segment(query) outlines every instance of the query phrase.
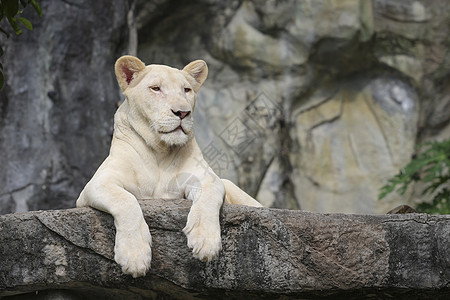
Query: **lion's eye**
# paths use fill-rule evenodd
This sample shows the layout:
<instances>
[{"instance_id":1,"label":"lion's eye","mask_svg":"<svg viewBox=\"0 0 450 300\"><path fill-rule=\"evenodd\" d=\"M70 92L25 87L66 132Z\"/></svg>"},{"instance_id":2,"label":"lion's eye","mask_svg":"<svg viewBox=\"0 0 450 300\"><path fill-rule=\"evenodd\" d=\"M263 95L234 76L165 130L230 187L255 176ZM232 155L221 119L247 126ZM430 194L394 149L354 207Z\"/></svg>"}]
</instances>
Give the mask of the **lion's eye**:
<instances>
[{"instance_id":1,"label":"lion's eye","mask_svg":"<svg viewBox=\"0 0 450 300\"><path fill-rule=\"evenodd\" d=\"M159 86L154 86L149 88L152 89L154 91L160 91L161 90Z\"/></svg>"},{"instance_id":2,"label":"lion's eye","mask_svg":"<svg viewBox=\"0 0 450 300\"><path fill-rule=\"evenodd\" d=\"M191 91L191 88L184 88L185 93L187 93Z\"/></svg>"}]
</instances>

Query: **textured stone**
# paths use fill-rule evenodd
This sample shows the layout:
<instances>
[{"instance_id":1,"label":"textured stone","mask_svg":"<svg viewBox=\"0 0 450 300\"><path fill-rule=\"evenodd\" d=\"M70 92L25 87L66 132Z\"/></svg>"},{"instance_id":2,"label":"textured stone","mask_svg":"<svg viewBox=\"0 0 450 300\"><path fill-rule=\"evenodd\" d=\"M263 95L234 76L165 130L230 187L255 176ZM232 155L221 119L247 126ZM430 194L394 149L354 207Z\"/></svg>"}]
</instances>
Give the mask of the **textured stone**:
<instances>
[{"instance_id":1,"label":"textured stone","mask_svg":"<svg viewBox=\"0 0 450 300\"><path fill-rule=\"evenodd\" d=\"M107 154L112 133L113 114L121 98L113 67L116 59L128 50L129 40L127 16L129 9L127 0L118 1L108 7L97 1L48 1L42 2L43 18L39 19L32 10L28 12L35 29L3 41L5 53L2 61L6 78L6 84L0 95L0 166L0 213L66 207L72 207L83 186Z\"/></svg>"},{"instance_id":2,"label":"textured stone","mask_svg":"<svg viewBox=\"0 0 450 300\"><path fill-rule=\"evenodd\" d=\"M186 200L148 200L140 202L153 237L153 258L151 271L146 277L134 279L122 273L119 267L113 260L114 225L110 215L88 208L33 212L0 216L0 297L38 291L42 296L60 292L51 290L64 290L62 299L94 299L97 295L110 299L139 299L154 298L195 299L200 298L231 299L245 296L250 299L294 297L307 298L318 296L359 298L364 297L381 298L389 296L399 298L426 296L441 300L450 295L450 260L449 251L450 217L419 214L367 216L362 215L324 214L295 211L225 205L221 214L223 248L218 259L207 264L194 259L186 245L186 239L182 232L191 202Z\"/></svg>"},{"instance_id":3,"label":"textured stone","mask_svg":"<svg viewBox=\"0 0 450 300\"><path fill-rule=\"evenodd\" d=\"M295 157L294 165L299 167L295 169L293 179L296 193L302 202L302 209L313 211L334 211L371 213L375 211L387 211L400 204L398 199L388 198L382 201L363 201L367 199L377 199L378 188L383 185L384 179L394 173L409 161L409 157L405 157L405 152L411 154L414 150L418 112L418 98L411 86L398 79L375 78L366 80L361 79L359 86L355 87L355 79L349 87L342 83L342 88L337 91L330 91L326 98L316 104L320 96L312 103L301 104L294 114L296 115L295 138L300 146L301 155Z\"/></svg>"},{"instance_id":4,"label":"textured stone","mask_svg":"<svg viewBox=\"0 0 450 300\"><path fill-rule=\"evenodd\" d=\"M267 206L326 212L383 213L402 203L411 203L419 192L409 191L404 199L394 194L382 202L377 201L378 189L412 158L416 143L432 138L450 138L447 89L448 73L448 27L449 16L445 1L356 1L222 1L218 3L204 0L187 7L168 0L156 10L153 4L141 4L142 10L138 10L139 56L147 62L168 63L180 67L192 58L203 57L210 65L210 76L199 95L197 113L197 138L213 168L220 176L230 178ZM265 99L264 105L257 105L259 97Z\"/></svg>"}]
</instances>

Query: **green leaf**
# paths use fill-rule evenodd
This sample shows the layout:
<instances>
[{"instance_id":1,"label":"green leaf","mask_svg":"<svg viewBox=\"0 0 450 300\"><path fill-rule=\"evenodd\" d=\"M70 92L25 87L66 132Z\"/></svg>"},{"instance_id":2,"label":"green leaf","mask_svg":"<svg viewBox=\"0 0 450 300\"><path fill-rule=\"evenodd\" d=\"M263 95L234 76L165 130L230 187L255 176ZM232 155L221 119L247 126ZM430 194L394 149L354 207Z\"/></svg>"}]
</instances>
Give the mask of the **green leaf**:
<instances>
[{"instance_id":1,"label":"green leaf","mask_svg":"<svg viewBox=\"0 0 450 300\"><path fill-rule=\"evenodd\" d=\"M417 210L428 213L440 213L446 214L450 213L450 191L448 188L450 185L450 139L440 142L427 142L417 147L417 156L393 177L389 179L387 184L380 188L379 199L383 198L388 194L396 190L399 194L403 195L409 185L414 182L420 181L426 185L421 195L431 194L433 198L432 203L424 202L417 205Z\"/></svg>"},{"instance_id":2,"label":"green leaf","mask_svg":"<svg viewBox=\"0 0 450 300\"><path fill-rule=\"evenodd\" d=\"M2 0L2 2L4 10L3 11L8 18L11 18L16 16L19 9L19 2L16 0Z\"/></svg>"},{"instance_id":3,"label":"green leaf","mask_svg":"<svg viewBox=\"0 0 450 300\"><path fill-rule=\"evenodd\" d=\"M17 22L16 18L12 17L9 17L7 18L10 25L16 34L16 35L20 35L22 32L22 31L19 26Z\"/></svg>"},{"instance_id":4,"label":"green leaf","mask_svg":"<svg viewBox=\"0 0 450 300\"><path fill-rule=\"evenodd\" d=\"M38 14L40 18L41 16L42 18L42 10L40 6L36 0L31 0L30 3Z\"/></svg>"},{"instance_id":5,"label":"green leaf","mask_svg":"<svg viewBox=\"0 0 450 300\"><path fill-rule=\"evenodd\" d=\"M395 186L393 185L387 185L383 186L380 190L380 195L379 193L378 199L380 200L384 198L395 189Z\"/></svg>"},{"instance_id":6,"label":"green leaf","mask_svg":"<svg viewBox=\"0 0 450 300\"><path fill-rule=\"evenodd\" d=\"M426 187L422 193L422 195L430 194L435 192L439 187L444 186L449 180L450 182L450 177L448 176L441 176L434 179L434 181L430 185Z\"/></svg>"},{"instance_id":7,"label":"green leaf","mask_svg":"<svg viewBox=\"0 0 450 300\"><path fill-rule=\"evenodd\" d=\"M33 27L30 21L23 17L19 17L18 20L19 21L28 29L31 30L33 30Z\"/></svg>"},{"instance_id":8,"label":"green leaf","mask_svg":"<svg viewBox=\"0 0 450 300\"><path fill-rule=\"evenodd\" d=\"M432 202L430 203L427 202L421 203L417 205L417 211L420 212L431 214L450 214L450 191L446 188L444 188L434 197Z\"/></svg>"}]
</instances>

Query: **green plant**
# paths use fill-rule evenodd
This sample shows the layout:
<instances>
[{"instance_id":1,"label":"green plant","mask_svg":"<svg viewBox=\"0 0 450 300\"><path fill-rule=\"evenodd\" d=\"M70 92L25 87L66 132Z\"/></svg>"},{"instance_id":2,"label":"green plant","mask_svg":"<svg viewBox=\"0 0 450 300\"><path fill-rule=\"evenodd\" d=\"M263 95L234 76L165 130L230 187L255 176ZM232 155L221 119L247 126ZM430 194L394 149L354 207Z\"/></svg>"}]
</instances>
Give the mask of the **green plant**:
<instances>
[{"instance_id":1,"label":"green plant","mask_svg":"<svg viewBox=\"0 0 450 300\"><path fill-rule=\"evenodd\" d=\"M418 153L399 173L389 180L387 184L380 189L379 199L383 198L388 194L396 190L400 195L404 195L409 185L414 182L422 182L426 185L422 195L432 195L432 201L420 203L416 208L419 212L423 212L433 214L450 214L450 189L450 139L440 142L428 142L418 146Z\"/></svg>"},{"instance_id":2,"label":"green plant","mask_svg":"<svg viewBox=\"0 0 450 300\"><path fill-rule=\"evenodd\" d=\"M40 6L36 0L0 0L0 22L5 17L16 35L19 35L23 32L19 24L23 24L28 30L33 30L32 23L21 15L26 7L30 4L41 18L42 14L42 11ZM3 66L4 65L0 64L0 90L4 84ZM0 32L6 35L7 39L10 36L7 30L0 26ZM2 47L0 45L0 58L4 52Z\"/></svg>"}]
</instances>

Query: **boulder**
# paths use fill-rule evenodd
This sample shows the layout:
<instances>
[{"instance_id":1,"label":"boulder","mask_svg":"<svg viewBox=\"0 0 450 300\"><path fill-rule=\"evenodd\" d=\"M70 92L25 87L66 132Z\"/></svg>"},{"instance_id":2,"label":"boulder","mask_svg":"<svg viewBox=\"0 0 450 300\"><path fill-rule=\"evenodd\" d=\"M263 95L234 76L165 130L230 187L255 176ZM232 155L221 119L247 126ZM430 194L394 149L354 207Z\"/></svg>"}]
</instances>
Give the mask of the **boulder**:
<instances>
[{"instance_id":1,"label":"boulder","mask_svg":"<svg viewBox=\"0 0 450 300\"><path fill-rule=\"evenodd\" d=\"M88 208L20 213L0 216L0 297L7 299L26 299L32 295L38 299L95 299L99 297L106 299L235 299L338 298L359 299L363 298L380 299L390 297L398 299L447 299L450 295L450 239L450 216L433 216L424 214L376 215L326 214L298 211L225 205L220 213L223 248L217 260L205 263L193 258L182 232L191 203L187 200L145 200L140 203L153 237L153 258L151 271L144 277L134 279L128 275L124 275L113 259L114 226L112 217L105 213Z\"/></svg>"}]
</instances>

